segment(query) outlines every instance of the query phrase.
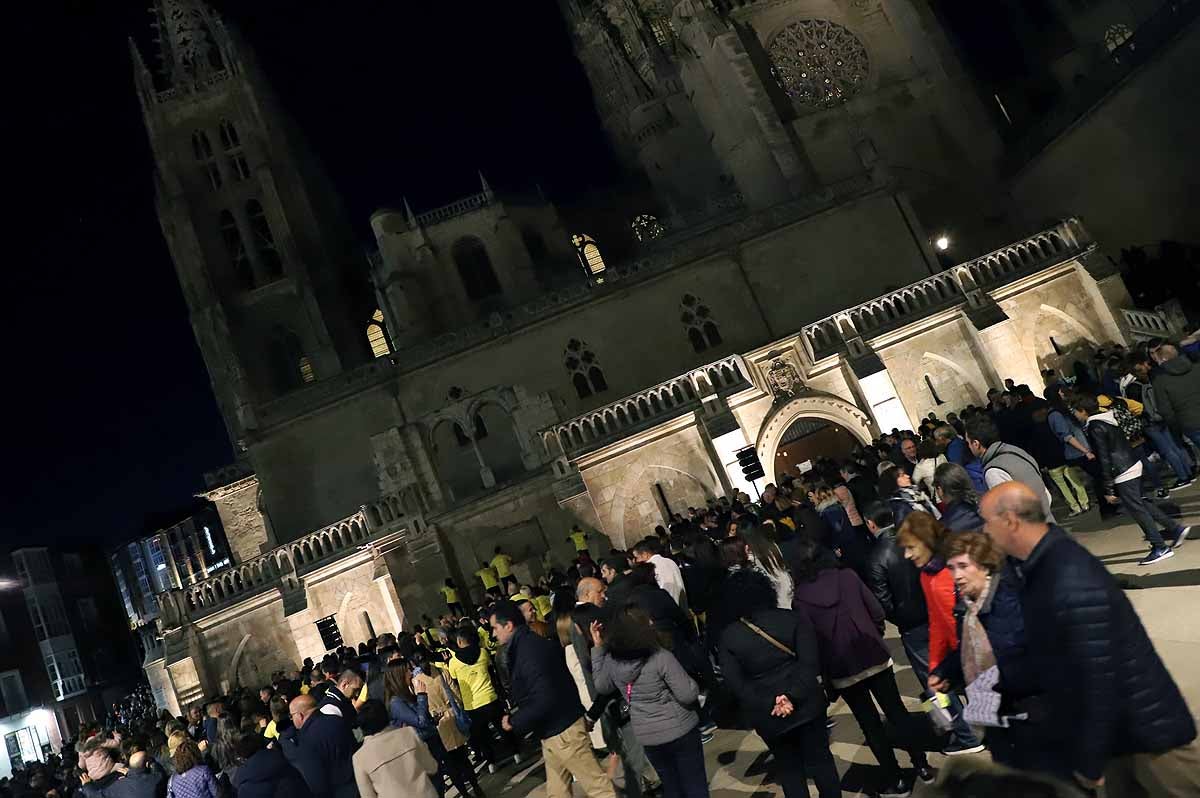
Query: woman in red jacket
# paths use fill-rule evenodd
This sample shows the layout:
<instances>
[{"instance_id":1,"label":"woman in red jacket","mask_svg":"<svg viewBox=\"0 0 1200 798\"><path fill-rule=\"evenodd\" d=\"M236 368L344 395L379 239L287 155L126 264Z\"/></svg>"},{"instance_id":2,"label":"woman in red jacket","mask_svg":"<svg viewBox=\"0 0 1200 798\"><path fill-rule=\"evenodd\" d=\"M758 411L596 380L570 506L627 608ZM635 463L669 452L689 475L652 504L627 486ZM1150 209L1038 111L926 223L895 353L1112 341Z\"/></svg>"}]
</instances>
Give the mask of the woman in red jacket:
<instances>
[{"instance_id":1,"label":"woman in red jacket","mask_svg":"<svg viewBox=\"0 0 1200 798\"><path fill-rule=\"evenodd\" d=\"M928 513L915 511L906 517L897 533L897 541L903 550L905 558L920 570L920 581L927 605L929 636L927 672L933 672L947 655L958 648L957 624L954 613L957 597L953 579L940 555L943 543L951 533L941 522ZM956 695L950 695L950 712L955 717L949 742L942 752L949 756L982 751L984 747L970 728L962 719L962 706Z\"/></svg>"}]
</instances>

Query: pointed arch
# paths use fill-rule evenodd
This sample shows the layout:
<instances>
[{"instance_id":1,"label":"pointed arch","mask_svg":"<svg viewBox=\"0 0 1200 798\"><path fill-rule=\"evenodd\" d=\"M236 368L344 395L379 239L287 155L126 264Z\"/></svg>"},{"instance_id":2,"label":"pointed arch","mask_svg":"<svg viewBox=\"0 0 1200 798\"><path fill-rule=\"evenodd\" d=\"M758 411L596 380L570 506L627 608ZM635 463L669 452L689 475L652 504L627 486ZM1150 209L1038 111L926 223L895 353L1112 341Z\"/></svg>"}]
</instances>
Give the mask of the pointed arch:
<instances>
[{"instance_id":1,"label":"pointed arch","mask_svg":"<svg viewBox=\"0 0 1200 798\"><path fill-rule=\"evenodd\" d=\"M377 308L367 325L367 338L373 356L377 358L386 356L391 353L392 349L387 333L385 319L382 309Z\"/></svg>"},{"instance_id":2,"label":"pointed arch","mask_svg":"<svg viewBox=\"0 0 1200 798\"><path fill-rule=\"evenodd\" d=\"M265 274L272 279L277 279L283 275L283 264L277 249L274 237L264 209L260 201L256 199L251 199L246 202L246 213L254 238L255 247L259 261Z\"/></svg>"},{"instance_id":3,"label":"pointed arch","mask_svg":"<svg viewBox=\"0 0 1200 798\"><path fill-rule=\"evenodd\" d=\"M472 236L467 236L456 240L451 251L464 291L468 299L478 301L501 293L501 287L486 247L480 239Z\"/></svg>"},{"instance_id":4,"label":"pointed arch","mask_svg":"<svg viewBox=\"0 0 1200 798\"><path fill-rule=\"evenodd\" d=\"M231 268L240 287L244 289L251 289L256 287L256 281L249 255L236 220L232 212L228 210L221 210L218 219L222 239Z\"/></svg>"}]
</instances>

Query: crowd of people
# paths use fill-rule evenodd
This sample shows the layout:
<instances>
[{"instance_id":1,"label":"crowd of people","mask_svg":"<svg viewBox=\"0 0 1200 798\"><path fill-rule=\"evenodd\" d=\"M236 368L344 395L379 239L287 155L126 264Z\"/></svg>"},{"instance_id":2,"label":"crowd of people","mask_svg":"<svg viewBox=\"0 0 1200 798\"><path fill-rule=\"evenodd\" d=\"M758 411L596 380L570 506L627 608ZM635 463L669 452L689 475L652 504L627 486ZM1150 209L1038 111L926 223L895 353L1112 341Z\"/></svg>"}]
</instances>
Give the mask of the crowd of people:
<instances>
[{"instance_id":1,"label":"crowd of people","mask_svg":"<svg viewBox=\"0 0 1200 798\"><path fill-rule=\"evenodd\" d=\"M573 784L592 798L661 794L666 798L708 798L705 749L719 726L754 730L772 754L770 773L788 798L843 795L830 741L830 707L843 701L878 765L873 795L894 798L938 779L926 752L938 749L953 764L988 750L995 772L943 774L940 786L957 795L1072 795L1165 796L1200 796L1200 753L1191 712L1117 581L1057 522L1051 505L1066 506L1068 518L1092 511L1123 512L1141 528L1150 549L1141 565L1159 563L1187 540L1189 528L1157 503L1196 477L1192 446L1200 445L1200 371L1178 345L1154 341L1146 351L1108 350L1066 378L1047 370L1041 397L1012 382L988 395L988 405L925 420L917 431L893 431L843 461L819 460L803 473L784 474L755 501L742 492L676 514L626 551L603 549L578 526L568 533L577 557L566 570L545 561L537 585L521 585L503 548L480 564L481 601L449 578L442 589L447 611L407 630L339 649L257 688L237 688L172 718L142 690L81 733L72 753L14 774L0 792L21 798L440 797L447 793L486 798L478 774L541 755L549 798L568 798ZM905 704L884 631L893 624L925 703L915 715Z\"/></svg>"}]
</instances>

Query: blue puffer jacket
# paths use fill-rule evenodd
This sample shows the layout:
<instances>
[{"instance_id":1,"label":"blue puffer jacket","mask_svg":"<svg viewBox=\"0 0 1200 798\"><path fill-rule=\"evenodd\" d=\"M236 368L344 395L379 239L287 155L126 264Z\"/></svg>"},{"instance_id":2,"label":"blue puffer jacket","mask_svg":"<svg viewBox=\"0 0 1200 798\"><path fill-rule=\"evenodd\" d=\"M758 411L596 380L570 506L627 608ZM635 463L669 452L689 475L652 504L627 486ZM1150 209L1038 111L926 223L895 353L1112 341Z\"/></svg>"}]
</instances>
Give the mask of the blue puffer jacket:
<instances>
[{"instance_id":1,"label":"blue puffer jacket","mask_svg":"<svg viewBox=\"0 0 1200 798\"><path fill-rule=\"evenodd\" d=\"M947 505L943 511L941 521L948 529L955 532L974 531L983 531L983 520L979 514L976 507L964 501L956 501Z\"/></svg>"}]
</instances>

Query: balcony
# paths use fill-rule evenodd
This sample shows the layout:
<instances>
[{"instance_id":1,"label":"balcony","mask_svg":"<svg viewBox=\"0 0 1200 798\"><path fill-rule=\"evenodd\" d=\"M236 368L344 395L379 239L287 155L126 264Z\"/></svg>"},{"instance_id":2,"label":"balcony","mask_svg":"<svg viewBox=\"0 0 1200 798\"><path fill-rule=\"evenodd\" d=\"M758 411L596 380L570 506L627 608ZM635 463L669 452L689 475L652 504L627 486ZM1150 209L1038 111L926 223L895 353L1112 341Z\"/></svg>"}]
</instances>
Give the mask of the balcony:
<instances>
[{"instance_id":1,"label":"balcony","mask_svg":"<svg viewBox=\"0 0 1200 798\"><path fill-rule=\"evenodd\" d=\"M858 337L864 340L903 326L938 312L967 302L967 293L998 287L1045 268L1077 258L1095 248L1078 219L1068 219L1048 229L980 257L807 325L802 330L802 336L812 358L817 360L838 352L847 339Z\"/></svg>"},{"instance_id":2,"label":"balcony","mask_svg":"<svg viewBox=\"0 0 1200 798\"><path fill-rule=\"evenodd\" d=\"M701 408L703 398L714 394L723 397L751 387L745 363L739 355L732 355L623 398L542 431L543 443L553 456L560 452L572 458L597 449L635 433L651 428Z\"/></svg>"}]
</instances>

